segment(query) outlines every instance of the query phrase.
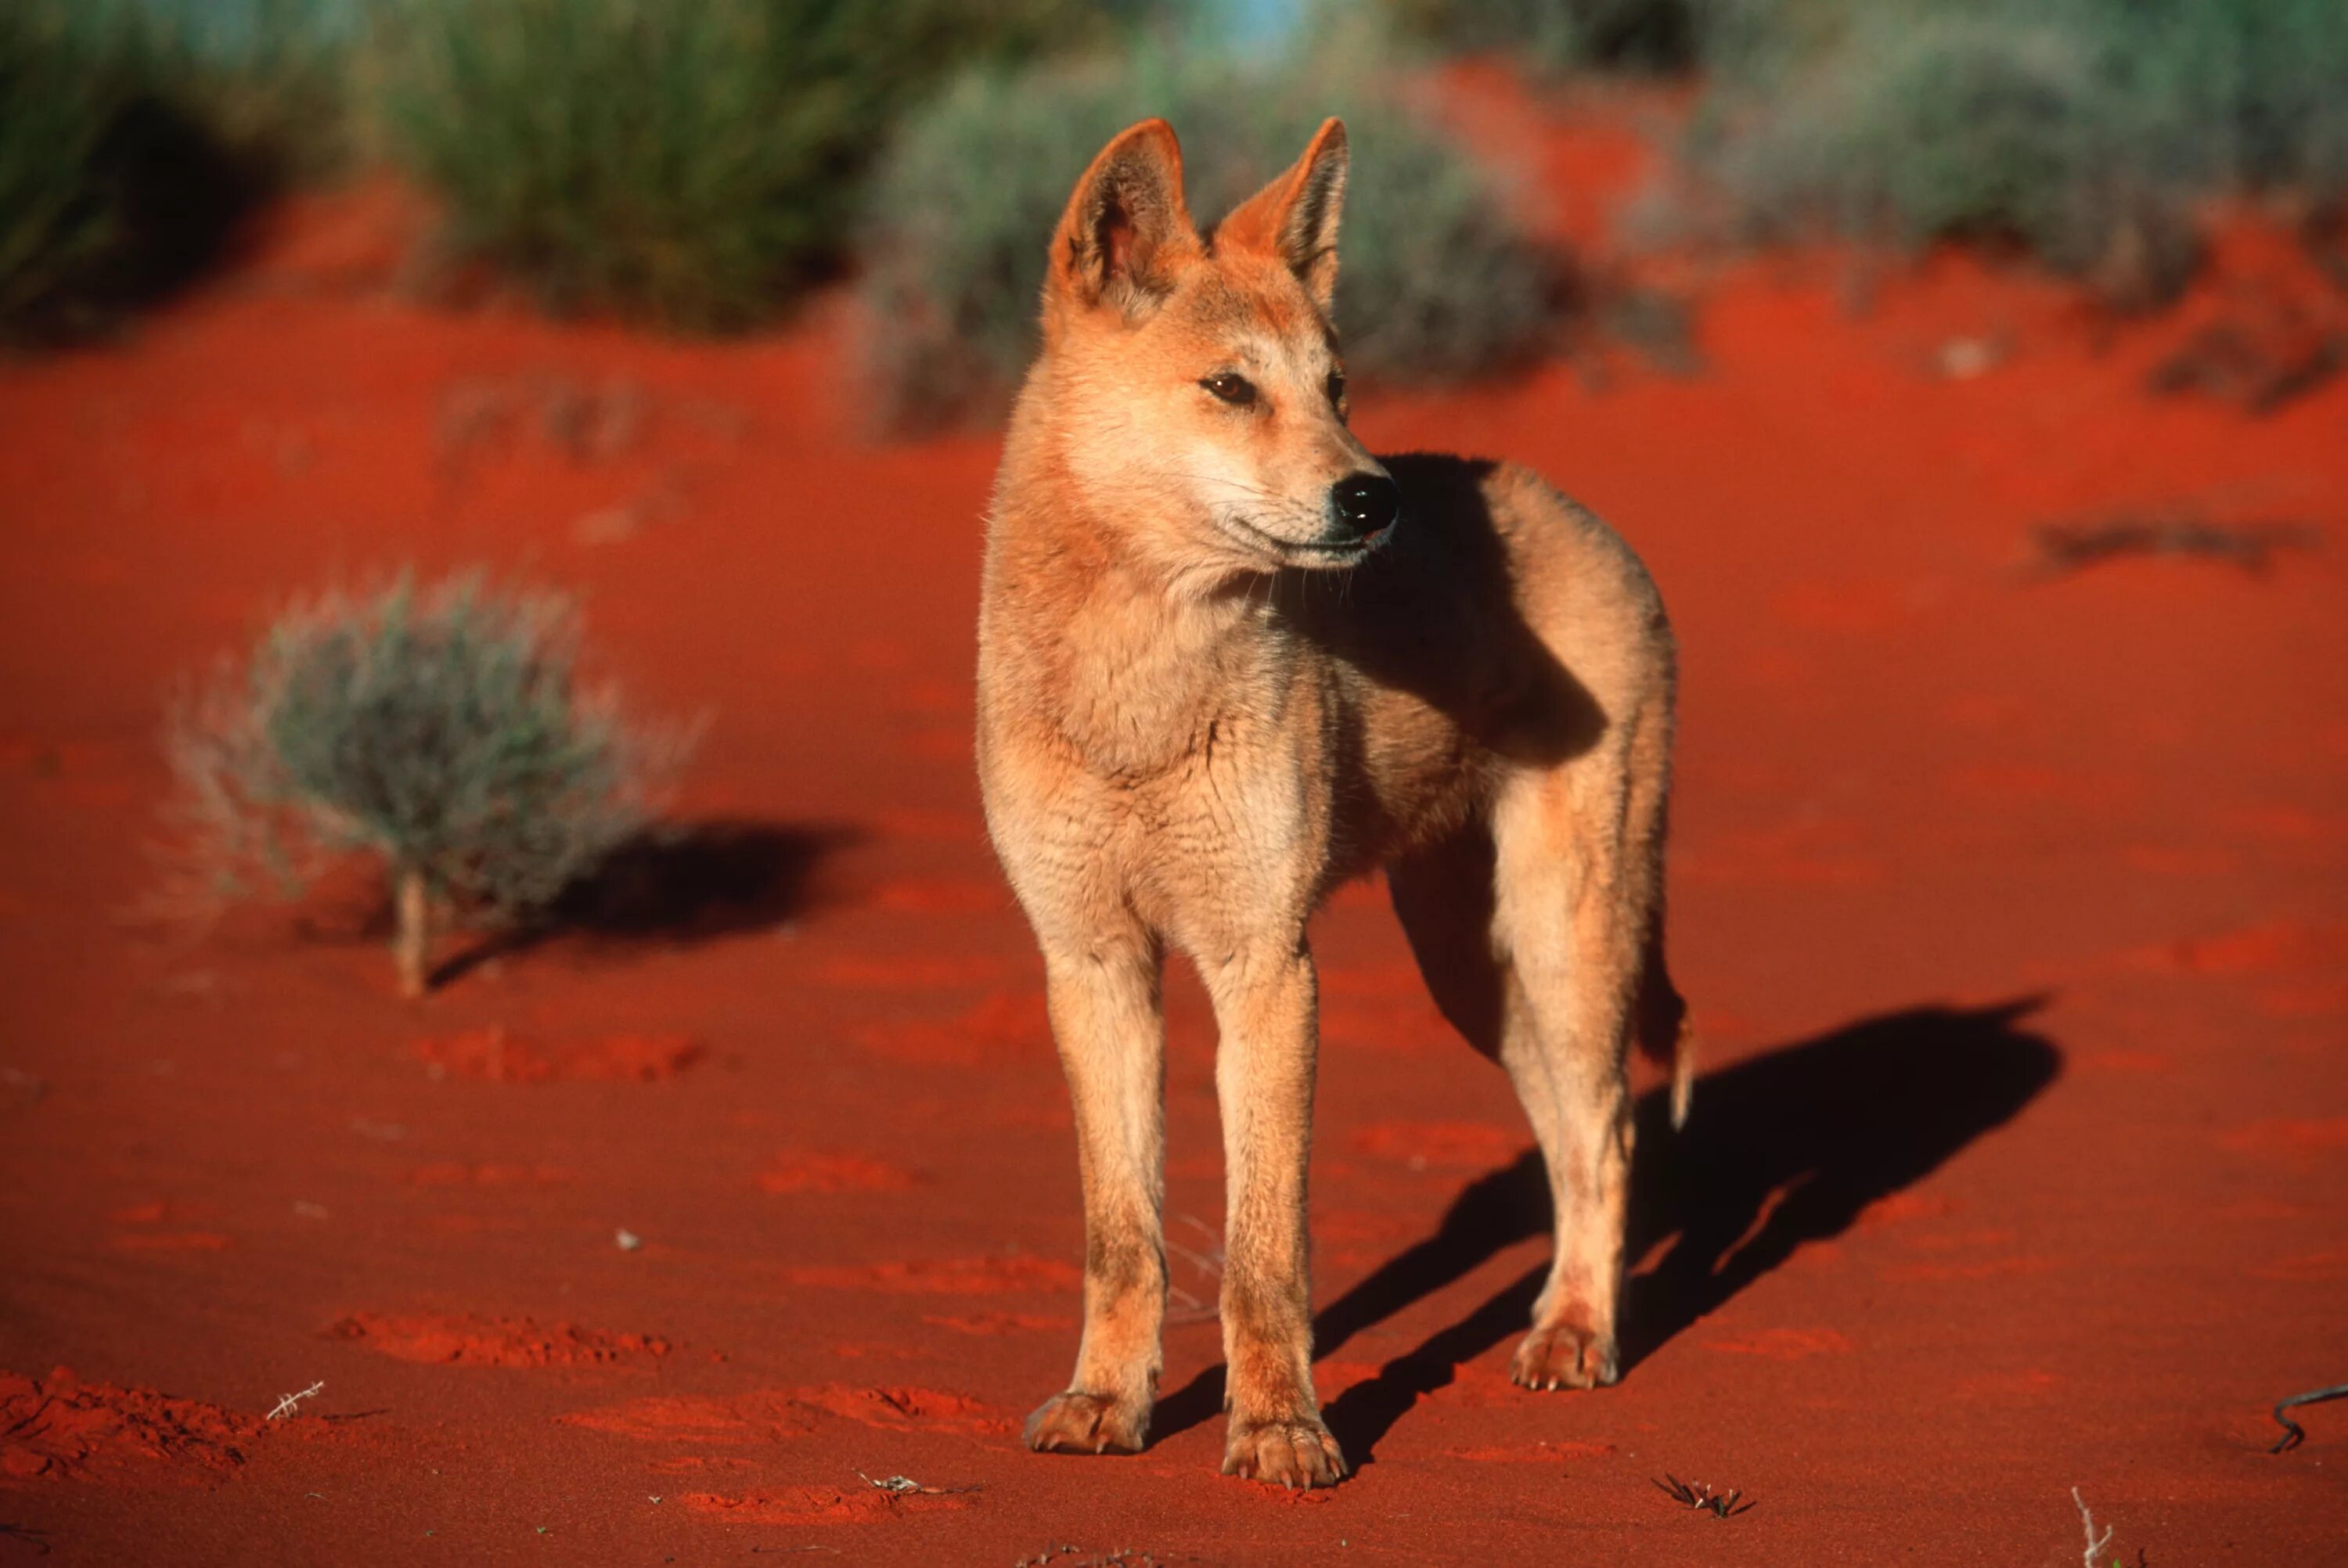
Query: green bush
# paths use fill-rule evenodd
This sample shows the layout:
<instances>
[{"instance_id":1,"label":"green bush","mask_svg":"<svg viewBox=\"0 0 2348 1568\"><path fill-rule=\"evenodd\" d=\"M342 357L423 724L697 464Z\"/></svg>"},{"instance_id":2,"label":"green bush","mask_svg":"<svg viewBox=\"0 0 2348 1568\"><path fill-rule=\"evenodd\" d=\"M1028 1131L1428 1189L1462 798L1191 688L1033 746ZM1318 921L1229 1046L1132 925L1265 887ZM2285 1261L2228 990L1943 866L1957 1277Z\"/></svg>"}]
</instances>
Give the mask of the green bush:
<instances>
[{"instance_id":1,"label":"green bush","mask_svg":"<svg viewBox=\"0 0 2348 1568\"><path fill-rule=\"evenodd\" d=\"M1703 36L1707 0L1388 0L1400 29L1451 51L1499 54L1543 77L1597 67L1655 72L1684 70L1697 61Z\"/></svg>"},{"instance_id":2,"label":"green bush","mask_svg":"<svg viewBox=\"0 0 2348 1568\"><path fill-rule=\"evenodd\" d=\"M356 155L361 136L354 77L368 39L372 15L384 0L81 0L73 12L84 34L128 40L150 80L173 96L236 156L279 177L313 177L337 172Z\"/></svg>"},{"instance_id":3,"label":"green bush","mask_svg":"<svg viewBox=\"0 0 2348 1568\"><path fill-rule=\"evenodd\" d=\"M2290 185L2333 200L2348 190L2348 6L2333 0L1714 0L1703 44L1711 87L1693 146L1700 165L1719 179L1747 231L1767 236L1807 227L1917 244L1945 238L2009 240L2129 301L2150 302L2181 283L2195 251L2191 208L2209 195Z\"/></svg>"},{"instance_id":4,"label":"green bush","mask_svg":"<svg viewBox=\"0 0 2348 1568\"><path fill-rule=\"evenodd\" d=\"M355 138L348 67L365 29L359 0L18 0L0 9L0 342L21 344L68 340L102 331L211 266L231 244L241 222L284 179L329 171L344 160Z\"/></svg>"},{"instance_id":5,"label":"green bush","mask_svg":"<svg viewBox=\"0 0 2348 1568\"><path fill-rule=\"evenodd\" d=\"M207 115L202 91L219 81L180 67L167 38L118 10L32 4L0 10L0 343L21 345L71 340L108 329L124 313L171 290L215 261L270 179L255 143L242 144Z\"/></svg>"},{"instance_id":6,"label":"green bush","mask_svg":"<svg viewBox=\"0 0 2348 1568\"><path fill-rule=\"evenodd\" d=\"M122 105L118 87L84 76L56 31L17 13L0 13L0 333L16 341L69 329L81 310L80 285L117 254L125 225L115 152Z\"/></svg>"},{"instance_id":7,"label":"green bush","mask_svg":"<svg viewBox=\"0 0 2348 1568\"><path fill-rule=\"evenodd\" d=\"M386 106L395 153L446 204L450 253L489 260L530 282L551 309L608 310L694 330L726 330L756 323L844 249L859 180L896 116L955 58L1013 54L1091 26L1075 0L407 0L386 30Z\"/></svg>"},{"instance_id":8,"label":"green bush","mask_svg":"<svg viewBox=\"0 0 2348 1568\"><path fill-rule=\"evenodd\" d=\"M1352 144L1335 312L1352 371L1362 380L1457 381L1521 363L1549 347L1564 303L1562 261L1536 244L1512 219L1500 180L1456 143L1402 108L1375 66L1351 52L1272 67L1204 56L1173 56L1146 49L1116 61L968 73L908 124L874 180L865 241L866 364L887 423L909 427L1000 411L1036 347L1035 322L1048 238L1087 159L1125 125L1153 114L1169 118L1182 138L1190 207L1207 223L1292 162L1326 115L1345 116Z\"/></svg>"},{"instance_id":9,"label":"green bush","mask_svg":"<svg viewBox=\"0 0 2348 1568\"><path fill-rule=\"evenodd\" d=\"M408 577L366 596L330 593L294 607L273 625L246 661L228 662L176 704L165 729L182 868L205 900L250 895L264 882L291 896L326 865L355 852L381 861L397 915L396 950L403 990L420 994L427 972L428 923L437 910L467 919L514 920L546 909L646 825L651 794L675 763L678 747L624 725L607 696L582 692L575 678L577 620L569 600L548 592L504 592L469 573L420 589Z\"/></svg>"}]
</instances>

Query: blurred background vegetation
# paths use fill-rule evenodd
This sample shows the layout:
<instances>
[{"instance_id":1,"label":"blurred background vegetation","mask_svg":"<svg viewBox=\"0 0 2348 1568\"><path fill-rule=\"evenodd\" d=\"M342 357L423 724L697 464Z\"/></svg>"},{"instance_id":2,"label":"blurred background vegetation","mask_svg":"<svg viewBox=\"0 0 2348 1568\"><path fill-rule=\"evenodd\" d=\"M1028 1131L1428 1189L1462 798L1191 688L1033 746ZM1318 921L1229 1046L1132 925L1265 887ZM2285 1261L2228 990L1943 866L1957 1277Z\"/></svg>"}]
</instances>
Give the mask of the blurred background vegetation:
<instances>
[{"instance_id":1,"label":"blurred background vegetation","mask_svg":"<svg viewBox=\"0 0 2348 1568\"><path fill-rule=\"evenodd\" d=\"M287 186L388 162L436 201L439 258L489 268L557 311L612 313L686 332L736 331L775 319L816 282L850 275L869 302L866 362L886 417L912 425L994 410L1028 354L1043 239L1088 153L1122 123L1163 112L1185 135L1197 209L1209 216L1285 164L1323 114L1345 114L1358 148L1338 313L1365 377L1454 380L1509 367L1550 345L1570 302L1569 260L1535 241L1510 171L1470 152L1413 90L1447 56L1494 56L1548 92L1595 77L1663 79L1685 90L1667 210L1674 235L1747 244L1822 234L1905 249L1952 241L2027 254L2123 307L2157 306L2190 277L2212 198L2281 198L2311 223L2337 222L2348 188L2348 3L2315 0L1398 0L1346 6L1288 0L13 0L0 11L0 341L38 344L100 333L220 258L256 207Z\"/></svg>"}]
</instances>

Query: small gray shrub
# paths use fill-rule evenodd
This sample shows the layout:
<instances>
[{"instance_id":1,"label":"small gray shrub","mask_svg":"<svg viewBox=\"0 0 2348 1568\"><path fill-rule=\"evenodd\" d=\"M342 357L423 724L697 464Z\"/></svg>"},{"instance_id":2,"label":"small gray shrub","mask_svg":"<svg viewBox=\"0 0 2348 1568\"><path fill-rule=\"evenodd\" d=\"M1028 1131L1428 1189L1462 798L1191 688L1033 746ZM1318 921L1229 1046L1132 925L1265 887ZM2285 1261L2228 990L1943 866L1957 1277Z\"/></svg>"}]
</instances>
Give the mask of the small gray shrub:
<instances>
[{"instance_id":1,"label":"small gray shrub","mask_svg":"<svg viewBox=\"0 0 2348 1568\"><path fill-rule=\"evenodd\" d=\"M1912 246L1946 239L2015 243L2122 303L2156 303L2182 285L2199 251L2194 208L2208 197L2290 186L2321 202L2348 196L2348 5L2331 0L1709 0L1702 49L1709 85L1690 151L1729 199L1737 225L1760 239L1818 230Z\"/></svg>"},{"instance_id":2,"label":"small gray shrub","mask_svg":"<svg viewBox=\"0 0 2348 1568\"><path fill-rule=\"evenodd\" d=\"M582 691L575 675L578 619L570 600L551 592L501 590L476 573L420 588L407 576L372 594L327 593L296 605L273 623L246 660L227 661L173 705L165 746L179 787L173 807L183 873L201 877L206 898L234 898L269 886L297 895L325 865L356 853L381 862L393 899L401 989L418 995L427 974L429 921L437 915L489 922L525 919L543 910L647 825L653 799L682 753L677 742L628 727L606 695Z\"/></svg>"},{"instance_id":3,"label":"small gray shrub","mask_svg":"<svg viewBox=\"0 0 2348 1568\"><path fill-rule=\"evenodd\" d=\"M1036 347L1035 320L1049 236L1086 160L1121 128L1154 114L1168 118L1182 138L1190 209L1206 225L1295 159L1324 116L1345 117L1352 148L1335 310L1351 371L1361 380L1454 382L1520 364L1551 346L1566 304L1564 260L1534 241L1514 217L1502 177L1406 106L1376 60L1361 49L1335 49L1292 61L1262 63L1141 47L1114 60L968 72L907 124L875 178L864 241L865 364L885 424L906 428L999 414Z\"/></svg>"}]
</instances>

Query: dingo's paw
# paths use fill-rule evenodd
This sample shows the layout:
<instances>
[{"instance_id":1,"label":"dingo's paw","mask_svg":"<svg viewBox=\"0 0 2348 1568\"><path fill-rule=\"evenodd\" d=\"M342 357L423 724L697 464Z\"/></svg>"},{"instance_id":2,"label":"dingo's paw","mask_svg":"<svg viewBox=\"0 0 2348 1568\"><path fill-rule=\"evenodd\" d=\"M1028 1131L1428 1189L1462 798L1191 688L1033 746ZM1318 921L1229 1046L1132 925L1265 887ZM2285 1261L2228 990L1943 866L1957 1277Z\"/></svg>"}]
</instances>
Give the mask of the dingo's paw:
<instances>
[{"instance_id":1,"label":"dingo's paw","mask_svg":"<svg viewBox=\"0 0 2348 1568\"><path fill-rule=\"evenodd\" d=\"M1348 1473L1336 1440L1318 1418L1250 1422L1232 1417L1221 1472L1292 1490L1333 1486Z\"/></svg>"},{"instance_id":2,"label":"dingo's paw","mask_svg":"<svg viewBox=\"0 0 2348 1568\"><path fill-rule=\"evenodd\" d=\"M1144 1445L1149 1412L1146 1405L1135 1409L1108 1396L1070 1390L1053 1397L1029 1416L1024 1436L1029 1447L1035 1451L1092 1454L1139 1452Z\"/></svg>"},{"instance_id":3,"label":"dingo's paw","mask_svg":"<svg viewBox=\"0 0 2348 1568\"><path fill-rule=\"evenodd\" d=\"M1533 1329L1519 1345L1512 1359L1511 1378L1519 1385L1531 1389L1587 1389L1613 1384L1619 1377L1618 1350L1613 1337L1567 1323Z\"/></svg>"}]
</instances>

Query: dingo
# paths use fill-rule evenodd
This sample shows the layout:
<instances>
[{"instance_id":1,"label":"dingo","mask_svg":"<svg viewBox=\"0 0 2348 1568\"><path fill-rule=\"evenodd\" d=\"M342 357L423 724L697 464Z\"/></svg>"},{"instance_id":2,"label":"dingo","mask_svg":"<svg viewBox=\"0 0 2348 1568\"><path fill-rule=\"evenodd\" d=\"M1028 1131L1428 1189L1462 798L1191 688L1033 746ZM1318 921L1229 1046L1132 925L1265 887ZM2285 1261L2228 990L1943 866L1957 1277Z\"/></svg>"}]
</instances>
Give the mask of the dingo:
<instances>
[{"instance_id":1,"label":"dingo","mask_svg":"<svg viewBox=\"0 0 2348 1568\"><path fill-rule=\"evenodd\" d=\"M1294 166L1202 236L1188 214L1174 131L1154 119L1119 134L1086 169L1051 241L1040 354L1019 395L992 502L980 625L978 755L990 835L1044 955L1050 1020L1073 1098L1086 1230L1083 1330L1072 1382L1029 1418L1025 1440L1041 1451L1137 1451L1143 1444L1160 1370L1164 1305L1161 960L1169 943L1194 958L1216 1010L1228 1205L1220 1310L1228 1371L1226 1472L1292 1487L1334 1484L1346 1467L1318 1410L1311 1368L1305 1198L1317 1039L1307 917L1332 886L1379 865L1435 1000L1474 1046L1505 1066L1531 1121L1555 1197L1555 1262L1511 1371L1529 1389L1612 1383L1632 1126L1624 1061L1631 1038L1673 1061L1675 1117L1684 1107L1690 1055L1661 948L1662 870L1674 682L1674 647L1655 587L1621 538L1527 469L1444 456L1372 456L1347 429L1344 380L1329 317L1347 157L1344 127L1330 119Z\"/></svg>"}]
</instances>

